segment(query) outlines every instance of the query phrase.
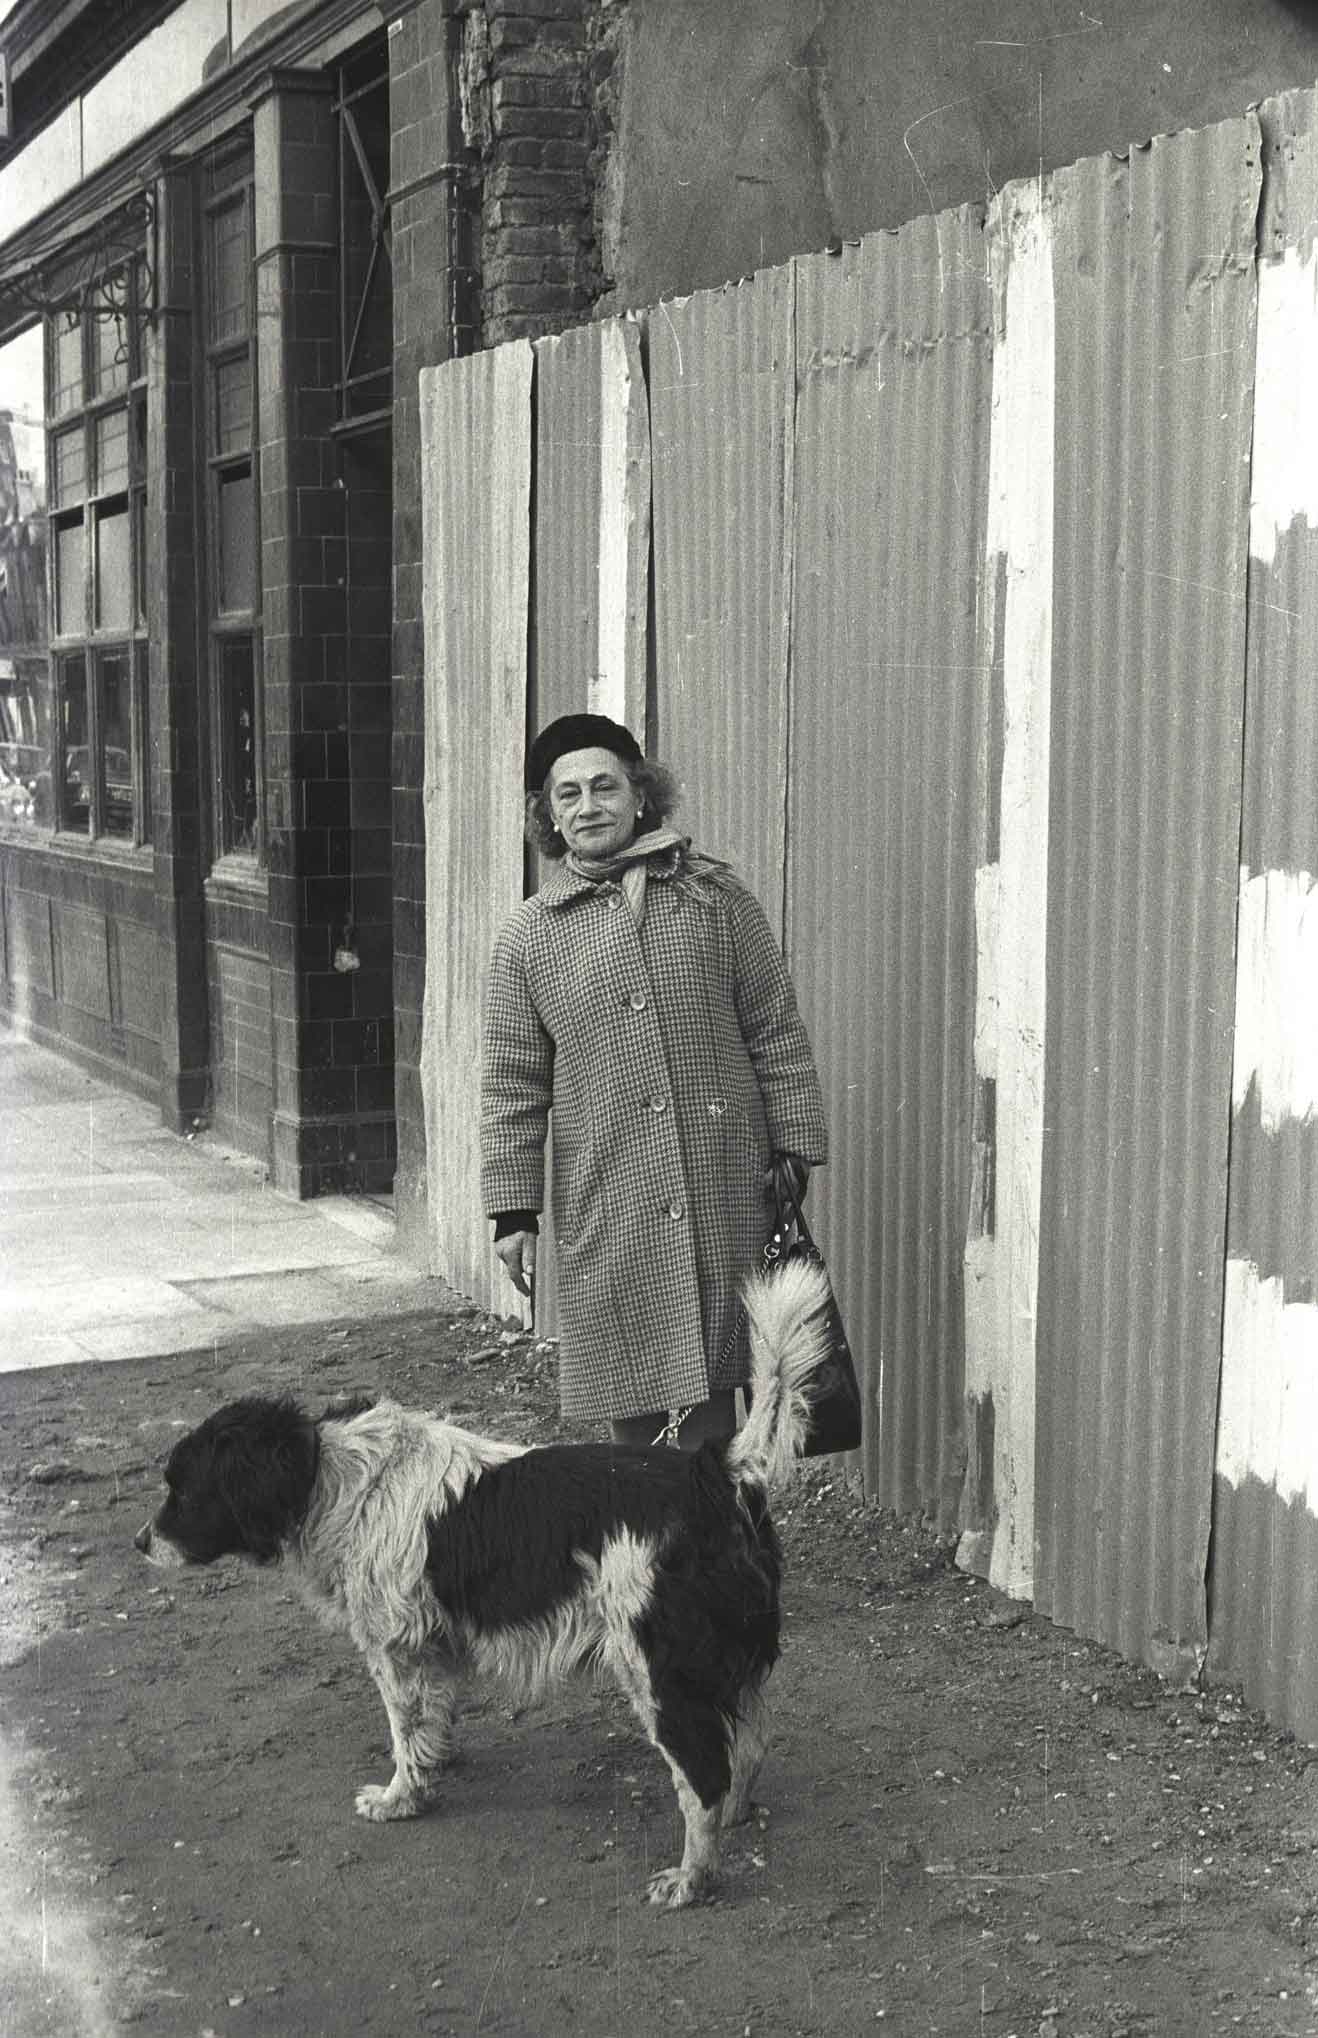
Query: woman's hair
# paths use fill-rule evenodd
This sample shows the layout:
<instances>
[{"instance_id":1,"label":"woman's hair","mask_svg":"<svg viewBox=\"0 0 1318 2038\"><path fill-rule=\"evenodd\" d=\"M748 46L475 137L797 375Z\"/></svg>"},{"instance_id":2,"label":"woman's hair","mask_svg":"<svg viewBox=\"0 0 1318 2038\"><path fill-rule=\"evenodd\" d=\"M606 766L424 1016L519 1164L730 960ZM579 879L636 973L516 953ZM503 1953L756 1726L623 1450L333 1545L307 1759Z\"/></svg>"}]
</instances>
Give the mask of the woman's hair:
<instances>
[{"instance_id":1,"label":"woman's hair","mask_svg":"<svg viewBox=\"0 0 1318 2038\"><path fill-rule=\"evenodd\" d=\"M680 803L680 785L673 771L666 765L646 759L634 763L619 759L631 785L645 803L635 833L649 832L666 821ZM565 854L566 845L553 820L549 789L548 784L538 792L527 795L525 814L526 839L545 857L556 860Z\"/></svg>"}]
</instances>

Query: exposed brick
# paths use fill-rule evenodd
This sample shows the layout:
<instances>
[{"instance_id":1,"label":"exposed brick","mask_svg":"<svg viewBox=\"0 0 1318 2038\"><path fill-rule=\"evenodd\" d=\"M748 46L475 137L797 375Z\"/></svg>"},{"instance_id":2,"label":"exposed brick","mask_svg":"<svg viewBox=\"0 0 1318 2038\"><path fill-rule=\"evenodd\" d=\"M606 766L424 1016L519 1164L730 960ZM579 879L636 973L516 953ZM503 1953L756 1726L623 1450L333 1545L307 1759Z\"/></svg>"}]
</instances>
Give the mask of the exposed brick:
<instances>
[{"instance_id":1,"label":"exposed brick","mask_svg":"<svg viewBox=\"0 0 1318 2038\"><path fill-rule=\"evenodd\" d=\"M495 114L496 136L542 137L586 140L589 133L584 112L506 103L497 108Z\"/></svg>"},{"instance_id":2,"label":"exposed brick","mask_svg":"<svg viewBox=\"0 0 1318 2038\"><path fill-rule=\"evenodd\" d=\"M539 170L502 162L491 172L486 189L493 196L556 196L563 202L565 211L572 201L581 202L581 177L565 169L548 168Z\"/></svg>"},{"instance_id":3,"label":"exposed brick","mask_svg":"<svg viewBox=\"0 0 1318 2038\"><path fill-rule=\"evenodd\" d=\"M489 293L492 313L496 316L514 314L533 316L538 305L543 305L547 311L580 311L588 307L589 300L584 290L562 283L532 283L510 281L494 287Z\"/></svg>"},{"instance_id":4,"label":"exposed brick","mask_svg":"<svg viewBox=\"0 0 1318 2038\"><path fill-rule=\"evenodd\" d=\"M519 66L510 66L492 83L491 98L495 109L514 108L580 109L584 103L584 87L576 67L560 63L547 72L532 73Z\"/></svg>"},{"instance_id":5,"label":"exposed brick","mask_svg":"<svg viewBox=\"0 0 1318 2038\"><path fill-rule=\"evenodd\" d=\"M551 49L558 45L579 46L582 30L578 18L527 18L523 16L496 17L491 20L489 33L491 50L497 55L527 48Z\"/></svg>"},{"instance_id":6,"label":"exposed brick","mask_svg":"<svg viewBox=\"0 0 1318 2038\"><path fill-rule=\"evenodd\" d=\"M492 23L500 17L521 18L534 21L555 19L580 21L584 16L587 0L486 0L486 10Z\"/></svg>"}]
</instances>

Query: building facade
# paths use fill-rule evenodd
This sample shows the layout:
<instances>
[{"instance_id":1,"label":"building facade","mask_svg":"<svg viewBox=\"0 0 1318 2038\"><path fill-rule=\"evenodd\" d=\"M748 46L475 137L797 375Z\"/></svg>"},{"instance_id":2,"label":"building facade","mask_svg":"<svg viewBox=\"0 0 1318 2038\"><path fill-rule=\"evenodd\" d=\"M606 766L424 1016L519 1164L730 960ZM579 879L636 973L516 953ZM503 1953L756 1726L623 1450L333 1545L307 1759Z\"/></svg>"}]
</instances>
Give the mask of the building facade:
<instances>
[{"instance_id":1,"label":"building facade","mask_svg":"<svg viewBox=\"0 0 1318 2038\"><path fill-rule=\"evenodd\" d=\"M0 831L4 1005L23 1028L158 1100L175 1129L201 1123L269 1163L276 1186L296 1194L388 1184L396 1170L395 1082L409 1123L421 1010L420 519L416 395L418 368L511 330L581 319L598 294L588 215L587 10L568 0L482 10L474 23L442 0L380 8L349 0L275 6L252 0L187 0L175 6L24 5L0 22L11 128L0 155Z\"/></svg>"},{"instance_id":2,"label":"building facade","mask_svg":"<svg viewBox=\"0 0 1318 2038\"><path fill-rule=\"evenodd\" d=\"M1095 16L1031 0L986 17L980 0L804 9L785 0L288 0L17 0L0 19L8 130L0 145L0 993L17 1024L157 1099L169 1126L203 1123L269 1163L276 1186L299 1195L395 1182L403 1249L430 1258L420 1066L425 947L420 369L512 337L534 337L740 275L936 207L981 200L1005 179L1225 114L1318 72L1318 25L1283 0L1208 0L1191 25L1169 0L1127 0Z\"/></svg>"}]
</instances>

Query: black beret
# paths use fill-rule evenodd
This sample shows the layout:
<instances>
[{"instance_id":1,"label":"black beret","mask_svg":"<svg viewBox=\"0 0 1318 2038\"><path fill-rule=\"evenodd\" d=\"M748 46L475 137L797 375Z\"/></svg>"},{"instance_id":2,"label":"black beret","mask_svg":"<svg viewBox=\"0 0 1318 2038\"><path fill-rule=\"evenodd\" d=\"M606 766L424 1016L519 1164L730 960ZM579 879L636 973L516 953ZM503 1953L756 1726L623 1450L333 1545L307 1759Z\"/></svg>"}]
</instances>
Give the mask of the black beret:
<instances>
[{"instance_id":1,"label":"black beret","mask_svg":"<svg viewBox=\"0 0 1318 2038\"><path fill-rule=\"evenodd\" d=\"M545 727L530 745L526 769L526 790L534 794L541 791L555 762L563 756L578 750L598 747L610 751L625 763L636 764L643 761L643 751L629 729L607 717L591 713L576 713L560 717Z\"/></svg>"}]
</instances>

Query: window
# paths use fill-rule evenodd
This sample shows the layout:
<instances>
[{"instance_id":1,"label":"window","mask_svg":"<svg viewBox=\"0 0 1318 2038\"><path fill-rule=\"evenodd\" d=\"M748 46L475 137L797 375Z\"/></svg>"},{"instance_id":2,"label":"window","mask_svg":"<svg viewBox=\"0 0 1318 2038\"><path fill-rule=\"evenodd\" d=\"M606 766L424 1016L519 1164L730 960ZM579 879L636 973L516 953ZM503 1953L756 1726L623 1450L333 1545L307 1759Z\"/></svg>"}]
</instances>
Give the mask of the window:
<instances>
[{"instance_id":1,"label":"window","mask_svg":"<svg viewBox=\"0 0 1318 2038\"><path fill-rule=\"evenodd\" d=\"M343 425L387 415L391 407L393 335L391 234L388 199L390 172L390 114L387 52L377 45L340 69L336 105L338 128L338 225L340 292L340 420Z\"/></svg>"},{"instance_id":2,"label":"window","mask_svg":"<svg viewBox=\"0 0 1318 2038\"><path fill-rule=\"evenodd\" d=\"M46 466L46 368L43 330L39 322L0 347L0 826L28 828L52 826L50 698L48 656Z\"/></svg>"},{"instance_id":3,"label":"window","mask_svg":"<svg viewBox=\"0 0 1318 2038\"><path fill-rule=\"evenodd\" d=\"M56 312L47 320L46 353L51 620L57 741L51 795L54 825L65 832L141 845L149 836L145 571L147 426L143 333L144 265L136 260L99 276L84 308Z\"/></svg>"},{"instance_id":4,"label":"window","mask_svg":"<svg viewBox=\"0 0 1318 2038\"><path fill-rule=\"evenodd\" d=\"M259 541L255 445L256 367L250 169L233 169L205 205L205 300L207 501L209 537L209 618L215 806L215 855L259 858L263 852L261 750Z\"/></svg>"}]
</instances>

